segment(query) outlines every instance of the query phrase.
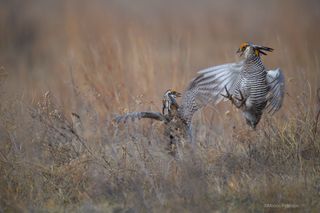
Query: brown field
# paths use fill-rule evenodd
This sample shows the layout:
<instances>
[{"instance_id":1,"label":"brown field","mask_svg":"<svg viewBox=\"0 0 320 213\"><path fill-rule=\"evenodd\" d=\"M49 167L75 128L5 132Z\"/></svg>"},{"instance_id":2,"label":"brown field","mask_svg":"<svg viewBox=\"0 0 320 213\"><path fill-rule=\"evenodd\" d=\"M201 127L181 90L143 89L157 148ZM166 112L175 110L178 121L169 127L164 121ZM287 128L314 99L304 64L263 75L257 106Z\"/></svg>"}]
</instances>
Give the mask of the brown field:
<instances>
[{"instance_id":1,"label":"brown field","mask_svg":"<svg viewBox=\"0 0 320 213\"><path fill-rule=\"evenodd\" d=\"M113 0L73 1L1 0L0 8L0 212L34 211L39 212L280 212L318 212L320 208L320 127L317 116L320 112L320 94L316 93L320 85L320 1L276 0L265 1L245 0L208 1L174 0ZM167 139L163 135L163 124L155 121L144 120L117 125L113 122L114 116L125 112L146 110L161 111L162 94L170 87L182 92L199 69L241 59L234 53L244 40L271 47L276 50L262 58L268 68L281 67L286 77L286 93L283 108L273 116L265 113L255 132L247 127L241 114L228 102L206 107L195 115L193 125L196 144L195 148L181 147L179 158L172 157L166 150ZM79 121L72 113L80 115Z\"/></svg>"}]
</instances>

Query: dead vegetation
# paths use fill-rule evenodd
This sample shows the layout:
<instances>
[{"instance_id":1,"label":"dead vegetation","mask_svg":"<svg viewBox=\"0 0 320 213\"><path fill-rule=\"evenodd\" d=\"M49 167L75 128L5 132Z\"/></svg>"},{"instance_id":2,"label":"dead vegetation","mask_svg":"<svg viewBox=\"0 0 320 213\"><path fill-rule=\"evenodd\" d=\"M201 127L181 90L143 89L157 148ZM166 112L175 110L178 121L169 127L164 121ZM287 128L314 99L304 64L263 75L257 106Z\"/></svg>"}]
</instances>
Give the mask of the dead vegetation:
<instances>
[{"instance_id":1,"label":"dead vegetation","mask_svg":"<svg viewBox=\"0 0 320 213\"><path fill-rule=\"evenodd\" d=\"M319 53L320 47L318 23L319 17L318 2L282 1L258 2L248 0L248 6L239 8L233 1L226 1L224 5L216 2L185 3L175 0L169 8L163 3L147 3L143 0L134 5L120 1L81 3L68 1L18 3L14 1L0 3L1 32L0 85L0 212L28 211L127 212L210 212L214 211L259 212L307 211L316 213L320 206L320 128L319 124L320 104L319 84L320 80ZM264 115L255 132L247 128L239 112L227 103L223 103L216 107L208 107L196 115L193 122L193 130L196 143L194 147L178 145L178 154L175 158L166 150L167 138L163 136L164 128L162 123L145 120L118 125L112 122L114 115L131 111L161 111L161 98L164 91L173 87L180 92L199 69L216 64L236 60L234 52L244 39L274 47L275 52L262 59L270 68L280 66L287 77L285 102L283 108L274 116Z\"/></svg>"}]
</instances>

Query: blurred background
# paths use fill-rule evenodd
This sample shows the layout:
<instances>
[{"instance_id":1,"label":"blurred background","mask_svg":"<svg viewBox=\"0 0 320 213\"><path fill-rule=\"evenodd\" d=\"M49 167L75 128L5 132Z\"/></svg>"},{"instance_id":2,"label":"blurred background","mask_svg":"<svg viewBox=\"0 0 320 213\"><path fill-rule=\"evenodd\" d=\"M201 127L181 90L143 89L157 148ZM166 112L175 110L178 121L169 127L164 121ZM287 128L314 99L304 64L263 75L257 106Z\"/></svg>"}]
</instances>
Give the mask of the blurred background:
<instances>
[{"instance_id":1,"label":"blurred background","mask_svg":"<svg viewBox=\"0 0 320 213\"><path fill-rule=\"evenodd\" d=\"M99 107L99 113L104 114L117 111L122 106L133 108L134 98L143 95L142 99L154 103L155 109L159 110L161 96L169 88L174 88L182 92L198 70L215 65L239 60L235 52L242 42L249 41L274 48L274 52L263 58L267 68L282 67L287 80L287 92L293 95L308 82L312 93L319 86L320 78L319 62L320 44L319 36L320 6L319 1L278 1L274 0L268 1L245 0L240 2L231 0L221 1L202 0L197 2L189 0L157 1L138 0L132 1L125 0L89 1L35 0L31 1L1 0L0 5L0 68L11 76L4 90L10 96L15 93L26 99L31 100L48 90L52 91L67 111L79 111L74 88L88 94L87 101Z\"/></svg>"},{"instance_id":2,"label":"blurred background","mask_svg":"<svg viewBox=\"0 0 320 213\"><path fill-rule=\"evenodd\" d=\"M315 93L320 86L320 1L280 0L226 0L222 1L206 0L30 0L0 0L0 211L66 211L73 210L105 212L184 212L235 211L239 212L276 210L280 212L285 209L266 209L265 204L292 204L297 212L307 207L310 212L320 208L319 198L320 188L320 142L318 121L320 112L320 101ZM240 44L247 41L274 48L273 52L261 58L267 68L281 67L286 79L286 92L283 108L272 117L265 113L255 132L249 131L241 114L229 102L207 107L195 115L193 127L197 144L195 153L186 148L180 158L174 158L166 152L164 147L167 141L159 132L161 124L150 121L132 122L127 126L113 126L112 120L116 114L143 110L161 111L162 96L169 87L183 92L198 70L212 66L242 60L235 54ZM80 124L76 123L72 112L76 113L81 120Z\"/></svg>"}]
</instances>

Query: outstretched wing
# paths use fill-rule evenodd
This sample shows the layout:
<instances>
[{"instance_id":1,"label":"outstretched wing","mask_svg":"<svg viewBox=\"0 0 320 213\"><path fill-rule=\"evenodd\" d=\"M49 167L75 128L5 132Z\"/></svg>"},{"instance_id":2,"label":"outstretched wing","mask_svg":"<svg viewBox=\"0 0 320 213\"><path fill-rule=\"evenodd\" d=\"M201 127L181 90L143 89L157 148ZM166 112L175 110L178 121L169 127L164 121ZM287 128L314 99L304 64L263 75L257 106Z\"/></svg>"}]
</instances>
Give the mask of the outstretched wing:
<instances>
[{"instance_id":1,"label":"outstretched wing","mask_svg":"<svg viewBox=\"0 0 320 213\"><path fill-rule=\"evenodd\" d=\"M236 86L237 82L239 82L241 70L243 65L243 60L242 62L225 64L212 67L202 70L198 72L198 76L191 81L185 92L183 96L181 105L184 109L181 109L183 116L187 121L191 121L193 114L199 109L210 103L216 103L220 102L224 97L220 94L225 94L225 87L232 94L234 93Z\"/></svg>"},{"instance_id":2,"label":"outstretched wing","mask_svg":"<svg viewBox=\"0 0 320 213\"><path fill-rule=\"evenodd\" d=\"M285 83L285 79L282 71L278 68L276 69L267 71L267 82L269 86L269 93L267 97L268 101L268 105L267 106L268 112L273 114L281 108L283 102L284 96Z\"/></svg>"},{"instance_id":3,"label":"outstretched wing","mask_svg":"<svg viewBox=\"0 0 320 213\"><path fill-rule=\"evenodd\" d=\"M166 119L166 117L160 113L158 112L132 112L121 116L116 116L114 120L118 123L123 122L125 123L128 120L134 121L136 119L146 118L153 119L160 121L165 121Z\"/></svg>"},{"instance_id":4,"label":"outstretched wing","mask_svg":"<svg viewBox=\"0 0 320 213\"><path fill-rule=\"evenodd\" d=\"M243 61L238 63L232 63L220 65L212 67L202 70L198 72L199 75L190 83L189 88L196 91L196 95L197 99L199 99L201 103L205 105L210 102L216 103L220 102L223 98L222 93L225 94L225 87L232 95L235 90L235 86L240 78L240 75L243 64Z\"/></svg>"}]
</instances>

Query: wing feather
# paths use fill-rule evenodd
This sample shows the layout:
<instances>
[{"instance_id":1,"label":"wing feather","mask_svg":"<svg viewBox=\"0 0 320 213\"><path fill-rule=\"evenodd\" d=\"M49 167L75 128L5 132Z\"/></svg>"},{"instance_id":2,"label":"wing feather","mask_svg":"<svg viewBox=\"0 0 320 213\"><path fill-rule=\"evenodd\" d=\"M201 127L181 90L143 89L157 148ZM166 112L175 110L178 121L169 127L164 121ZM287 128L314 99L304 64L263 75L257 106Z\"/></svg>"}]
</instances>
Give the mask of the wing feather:
<instances>
[{"instance_id":1,"label":"wing feather","mask_svg":"<svg viewBox=\"0 0 320 213\"><path fill-rule=\"evenodd\" d=\"M236 82L240 79L240 75L243 64L243 60L242 62L225 64L207 68L199 71L197 76L192 80L184 93L182 99L182 103L180 109L181 114L187 122L191 122L192 117L195 112L199 109L205 106L210 103L216 103L220 102L224 97L220 95L224 92L226 86L231 94L234 92Z\"/></svg>"},{"instance_id":2,"label":"wing feather","mask_svg":"<svg viewBox=\"0 0 320 213\"><path fill-rule=\"evenodd\" d=\"M225 86L232 95L235 89L234 86L239 78L243 64L243 61L238 63L232 63L220 65L204 69L198 72L198 76L189 84L188 90L195 90L195 97L200 100L201 105L205 105L210 102L219 103L223 98L220 94L225 90Z\"/></svg>"},{"instance_id":3,"label":"wing feather","mask_svg":"<svg viewBox=\"0 0 320 213\"><path fill-rule=\"evenodd\" d=\"M133 122L136 119L146 118L153 119L160 121L164 121L166 120L165 116L158 112L132 112L124 115L116 116L114 120L118 123L123 122L127 122L127 120L131 119Z\"/></svg>"},{"instance_id":4,"label":"wing feather","mask_svg":"<svg viewBox=\"0 0 320 213\"><path fill-rule=\"evenodd\" d=\"M279 110L281 108L283 101L284 97L285 83L285 79L282 71L278 68L276 69L267 71L267 82L269 86L269 93L267 97L268 101L268 105L267 106L268 112L272 114Z\"/></svg>"}]
</instances>

